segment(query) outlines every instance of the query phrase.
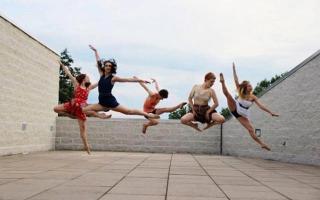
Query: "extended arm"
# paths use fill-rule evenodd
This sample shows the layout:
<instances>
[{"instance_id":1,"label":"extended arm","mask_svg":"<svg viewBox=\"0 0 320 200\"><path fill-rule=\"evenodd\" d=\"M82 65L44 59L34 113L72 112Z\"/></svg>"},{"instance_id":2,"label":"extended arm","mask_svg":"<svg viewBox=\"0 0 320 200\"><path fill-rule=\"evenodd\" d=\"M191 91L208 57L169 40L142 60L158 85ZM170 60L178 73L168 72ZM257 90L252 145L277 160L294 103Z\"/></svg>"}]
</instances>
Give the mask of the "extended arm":
<instances>
[{"instance_id":1,"label":"extended arm","mask_svg":"<svg viewBox=\"0 0 320 200\"><path fill-rule=\"evenodd\" d=\"M98 85L98 81L97 83L91 84L88 89L90 90L95 89Z\"/></svg>"},{"instance_id":2,"label":"extended arm","mask_svg":"<svg viewBox=\"0 0 320 200\"><path fill-rule=\"evenodd\" d=\"M239 89L239 83L238 78L235 67L235 65L233 62L233 75L235 84L237 89Z\"/></svg>"},{"instance_id":3,"label":"extended arm","mask_svg":"<svg viewBox=\"0 0 320 200\"><path fill-rule=\"evenodd\" d=\"M140 84L142 88L144 88L149 95L150 96L153 94L152 91L150 91L148 87L142 82L139 82L139 84ZM137 78L136 79L138 78L134 76L133 78Z\"/></svg>"},{"instance_id":4,"label":"extended arm","mask_svg":"<svg viewBox=\"0 0 320 200\"><path fill-rule=\"evenodd\" d=\"M152 78L151 80L155 83L155 87L157 91L158 93L160 89L159 86L159 85L156 79Z\"/></svg>"},{"instance_id":5,"label":"extended arm","mask_svg":"<svg viewBox=\"0 0 320 200\"><path fill-rule=\"evenodd\" d=\"M115 76L112 78L112 81L113 83L118 82L137 82L141 83L139 82L146 83L151 83L148 81L137 78L123 78Z\"/></svg>"},{"instance_id":6,"label":"extended arm","mask_svg":"<svg viewBox=\"0 0 320 200\"><path fill-rule=\"evenodd\" d=\"M94 51L95 56L98 70L101 77L103 74L103 73L100 67L98 65L100 64L97 62L100 62L100 59L97 49L95 48L91 45L89 45L90 49Z\"/></svg>"},{"instance_id":7,"label":"extended arm","mask_svg":"<svg viewBox=\"0 0 320 200\"><path fill-rule=\"evenodd\" d=\"M254 101L258 107L262 110L263 110L268 113L272 116L276 116L276 117L280 115L277 114L272 112L268 109L265 107L267 106L265 106L261 103L257 97L256 98L255 96Z\"/></svg>"},{"instance_id":8,"label":"extended arm","mask_svg":"<svg viewBox=\"0 0 320 200\"><path fill-rule=\"evenodd\" d=\"M67 66L66 68L65 64L64 66L60 60L59 62L60 66L63 70L65 74L69 77L72 82L74 86L78 85L78 83L75 77L73 76L68 68Z\"/></svg>"}]
</instances>

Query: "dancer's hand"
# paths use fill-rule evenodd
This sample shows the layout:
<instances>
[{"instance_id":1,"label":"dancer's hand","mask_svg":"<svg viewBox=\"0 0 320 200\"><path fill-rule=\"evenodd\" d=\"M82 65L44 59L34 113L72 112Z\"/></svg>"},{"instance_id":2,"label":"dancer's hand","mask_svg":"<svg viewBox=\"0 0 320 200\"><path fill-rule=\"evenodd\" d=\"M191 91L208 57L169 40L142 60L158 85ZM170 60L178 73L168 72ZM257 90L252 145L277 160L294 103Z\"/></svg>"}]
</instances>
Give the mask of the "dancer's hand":
<instances>
[{"instance_id":1,"label":"dancer's hand","mask_svg":"<svg viewBox=\"0 0 320 200\"><path fill-rule=\"evenodd\" d=\"M235 63L233 61L232 66L233 64L233 69L235 69Z\"/></svg>"},{"instance_id":2,"label":"dancer's hand","mask_svg":"<svg viewBox=\"0 0 320 200\"><path fill-rule=\"evenodd\" d=\"M271 115L271 116L275 117L279 117L279 114L274 113L270 113Z\"/></svg>"},{"instance_id":3,"label":"dancer's hand","mask_svg":"<svg viewBox=\"0 0 320 200\"><path fill-rule=\"evenodd\" d=\"M137 76L133 76L133 79L137 80L139 82L150 84L150 81L139 79Z\"/></svg>"},{"instance_id":4,"label":"dancer's hand","mask_svg":"<svg viewBox=\"0 0 320 200\"><path fill-rule=\"evenodd\" d=\"M151 77L152 83L156 82L156 79L152 78Z\"/></svg>"},{"instance_id":5,"label":"dancer's hand","mask_svg":"<svg viewBox=\"0 0 320 200\"><path fill-rule=\"evenodd\" d=\"M97 51L96 48L95 48L91 45L89 45L89 48L94 51Z\"/></svg>"}]
</instances>

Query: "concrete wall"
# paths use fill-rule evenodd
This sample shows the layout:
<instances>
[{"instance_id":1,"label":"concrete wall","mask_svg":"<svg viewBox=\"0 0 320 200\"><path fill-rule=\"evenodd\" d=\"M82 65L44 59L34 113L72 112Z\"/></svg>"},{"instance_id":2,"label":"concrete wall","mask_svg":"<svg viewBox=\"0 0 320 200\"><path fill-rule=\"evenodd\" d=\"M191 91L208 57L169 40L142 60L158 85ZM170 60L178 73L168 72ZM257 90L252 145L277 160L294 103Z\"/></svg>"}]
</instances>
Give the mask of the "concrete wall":
<instances>
[{"instance_id":1,"label":"concrete wall","mask_svg":"<svg viewBox=\"0 0 320 200\"><path fill-rule=\"evenodd\" d=\"M220 151L220 126L215 127L200 133L192 130L193 129L181 124L176 120L162 120L159 125L153 127L149 127L147 134L143 135L141 132L142 124L147 120L141 119L113 119L103 120L92 118L88 118L88 134L89 142L93 150L124 151L153 152L159 152L170 153L174 152L193 153L199 153L218 154ZM69 119L64 117L57 118L56 149L59 150L78 150L83 148L82 142L80 138L78 125L76 120Z\"/></svg>"},{"instance_id":2,"label":"concrete wall","mask_svg":"<svg viewBox=\"0 0 320 200\"><path fill-rule=\"evenodd\" d=\"M239 123L234 117L223 125L223 153L227 155L239 156L258 157L266 159L271 159L288 162L311 164L320 165L320 86L319 82L320 78L320 60L319 51L313 56L296 68L291 73L287 78L265 93L260 99L270 109L280 114L280 118L274 118L269 115L255 106L251 108L251 118L255 128L260 128L262 131L262 140L269 144L272 150L271 152L264 151L250 138L248 133ZM234 86L229 86L230 92Z\"/></svg>"},{"instance_id":3,"label":"concrete wall","mask_svg":"<svg viewBox=\"0 0 320 200\"><path fill-rule=\"evenodd\" d=\"M54 149L55 120L56 116L52 109L58 101L59 68L57 63L58 55L27 34L4 18L0 15L0 86L1 90L0 101L0 155L3 155L42 150Z\"/></svg>"}]
</instances>

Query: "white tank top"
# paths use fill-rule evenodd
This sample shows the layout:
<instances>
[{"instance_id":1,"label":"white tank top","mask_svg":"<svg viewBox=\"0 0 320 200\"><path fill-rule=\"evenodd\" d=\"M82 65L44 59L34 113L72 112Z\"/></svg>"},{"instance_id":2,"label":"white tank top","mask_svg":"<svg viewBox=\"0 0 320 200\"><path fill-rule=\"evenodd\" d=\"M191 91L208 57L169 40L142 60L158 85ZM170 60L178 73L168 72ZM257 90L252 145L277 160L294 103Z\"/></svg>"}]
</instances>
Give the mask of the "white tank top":
<instances>
[{"instance_id":1,"label":"white tank top","mask_svg":"<svg viewBox=\"0 0 320 200\"><path fill-rule=\"evenodd\" d=\"M237 98L236 100L237 110L238 114L242 115L244 117L249 118L250 114L249 109L251 105L252 107L253 102L248 100L240 99L242 98Z\"/></svg>"}]
</instances>

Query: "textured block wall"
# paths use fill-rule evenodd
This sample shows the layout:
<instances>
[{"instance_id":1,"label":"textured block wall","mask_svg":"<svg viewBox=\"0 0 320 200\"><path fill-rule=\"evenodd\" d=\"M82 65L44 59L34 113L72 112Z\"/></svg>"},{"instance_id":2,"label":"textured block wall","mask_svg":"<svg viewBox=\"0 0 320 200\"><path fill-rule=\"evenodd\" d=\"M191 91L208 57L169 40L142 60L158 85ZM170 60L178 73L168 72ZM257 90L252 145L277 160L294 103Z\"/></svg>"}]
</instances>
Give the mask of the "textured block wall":
<instances>
[{"instance_id":1,"label":"textured block wall","mask_svg":"<svg viewBox=\"0 0 320 200\"><path fill-rule=\"evenodd\" d=\"M4 155L42 150L54 149L55 123L56 114L51 110L58 101L59 68L57 62L59 56L12 24L4 18L0 16L0 86L1 90L0 99L0 155Z\"/></svg>"},{"instance_id":2,"label":"textured block wall","mask_svg":"<svg viewBox=\"0 0 320 200\"><path fill-rule=\"evenodd\" d=\"M286 162L290 162L320 165L320 70L320 58L319 51L317 55L294 73L263 95L260 99L270 109L280 114L280 118L274 118L269 115L255 106L251 108L251 118L255 128L262 129L262 140L269 144L272 150L271 152L264 151L250 138L247 132L234 117L223 125L223 150L224 154L236 156L261 157L260 158L277 160ZM235 86L229 86L230 90Z\"/></svg>"},{"instance_id":3,"label":"textured block wall","mask_svg":"<svg viewBox=\"0 0 320 200\"><path fill-rule=\"evenodd\" d=\"M146 135L141 134L142 124L147 120L139 119L115 119L103 120L92 118L88 118L88 134L89 142L93 150L106 151L126 151L149 152L155 152L170 153L174 152L187 153L197 153L218 154L220 151L220 125L200 133L195 131L191 128L181 124L178 120L162 120L159 125L152 127L150 126ZM59 150L79 150L83 148L82 142L80 138L78 125L77 121L63 117L57 118L56 149Z\"/></svg>"}]
</instances>

